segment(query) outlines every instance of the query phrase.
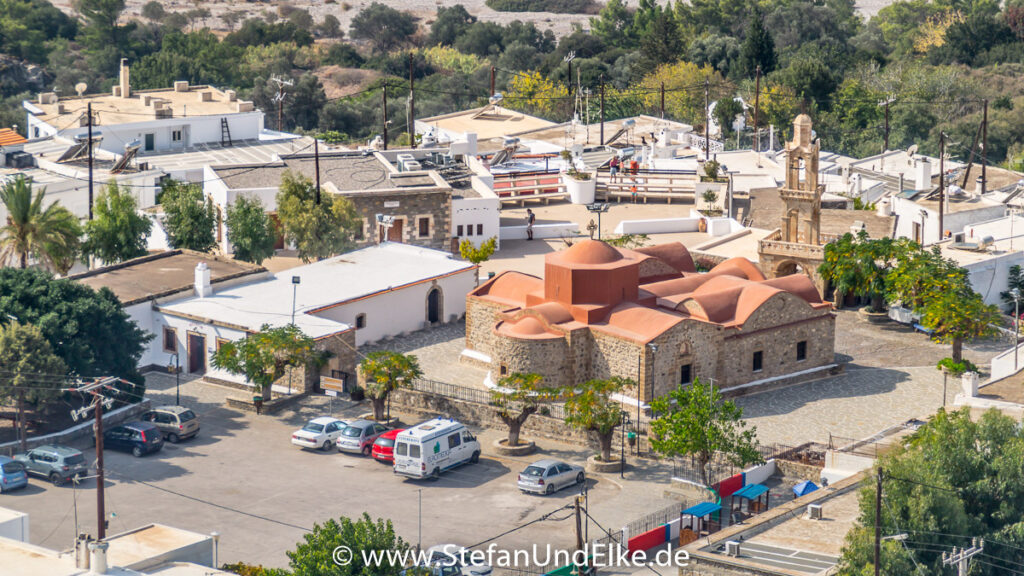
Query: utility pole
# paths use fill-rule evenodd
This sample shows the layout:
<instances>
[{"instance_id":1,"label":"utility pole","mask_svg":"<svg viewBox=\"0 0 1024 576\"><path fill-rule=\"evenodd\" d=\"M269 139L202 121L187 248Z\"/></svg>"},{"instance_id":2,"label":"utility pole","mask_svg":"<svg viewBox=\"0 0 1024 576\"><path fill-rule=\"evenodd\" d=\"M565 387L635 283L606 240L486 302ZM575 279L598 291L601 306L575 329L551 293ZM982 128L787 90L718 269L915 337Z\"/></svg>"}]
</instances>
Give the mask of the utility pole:
<instances>
[{"instance_id":1,"label":"utility pole","mask_svg":"<svg viewBox=\"0 0 1024 576\"><path fill-rule=\"evenodd\" d=\"M295 83L291 80L287 80L275 75L270 79L278 85L278 94L272 99L278 103L277 125L278 131L283 131L283 102L285 98L285 86L291 86Z\"/></svg>"},{"instance_id":2,"label":"utility pole","mask_svg":"<svg viewBox=\"0 0 1024 576\"><path fill-rule=\"evenodd\" d=\"M974 537L971 548L966 549L954 547L952 554L943 553L943 566L957 565L958 571L958 576L967 576L968 574L970 559L974 556L981 553L984 548L984 540L979 540Z\"/></svg>"},{"instance_id":3,"label":"utility pole","mask_svg":"<svg viewBox=\"0 0 1024 576\"><path fill-rule=\"evenodd\" d=\"M664 119L665 115L665 87L664 82L661 82L660 87L660 104L661 118Z\"/></svg>"},{"instance_id":4,"label":"utility pole","mask_svg":"<svg viewBox=\"0 0 1024 576\"><path fill-rule=\"evenodd\" d=\"M382 100L383 104L383 149L388 150L388 117L387 98L388 90L387 92L388 85L386 80L383 85L383 96Z\"/></svg>"},{"instance_id":5,"label":"utility pole","mask_svg":"<svg viewBox=\"0 0 1024 576\"><path fill-rule=\"evenodd\" d=\"M945 155L945 141L946 137L945 133L940 131L939 140L940 138L940 171L939 194L939 212L938 216L939 230L939 240L943 240L944 212L945 190L944 157ZM922 229L922 245L924 245L924 232Z\"/></svg>"},{"instance_id":6,"label":"utility pole","mask_svg":"<svg viewBox=\"0 0 1024 576\"><path fill-rule=\"evenodd\" d=\"M88 128L88 183L88 219L93 220L93 205L94 187L93 164L94 155L93 150L93 125L92 102L87 103L87 110L88 118L87 122Z\"/></svg>"},{"instance_id":7,"label":"utility pole","mask_svg":"<svg viewBox=\"0 0 1024 576\"><path fill-rule=\"evenodd\" d=\"M877 480L875 506L875 526L874 549L874 572L875 576L880 576L880 560L881 538L881 527L882 491L883 471L880 466L877 472Z\"/></svg>"},{"instance_id":8,"label":"utility pole","mask_svg":"<svg viewBox=\"0 0 1024 576\"><path fill-rule=\"evenodd\" d=\"M760 90L761 66L757 65L755 72L755 95L754 118L755 144L755 151L759 153L760 149L759 117L759 102Z\"/></svg>"},{"instance_id":9,"label":"utility pole","mask_svg":"<svg viewBox=\"0 0 1024 576\"><path fill-rule=\"evenodd\" d=\"M988 105L988 99L984 99L983 104L982 141L981 148L981 174L982 180L981 193L984 194L987 190L987 127Z\"/></svg>"},{"instance_id":10,"label":"utility pole","mask_svg":"<svg viewBox=\"0 0 1024 576\"><path fill-rule=\"evenodd\" d=\"M578 496L575 499L575 520L576 542L576 551L582 551L584 547L581 516L581 501L582 497ZM581 567L577 566L577 575L589 573L589 569L584 568L581 571Z\"/></svg>"},{"instance_id":11,"label":"utility pole","mask_svg":"<svg viewBox=\"0 0 1024 576\"><path fill-rule=\"evenodd\" d=\"M705 132L705 161L709 160L710 154L710 150L709 125L710 121L709 108L709 79L705 78L704 97L704 108L705 112L704 116Z\"/></svg>"},{"instance_id":12,"label":"utility pole","mask_svg":"<svg viewBox=\"0 0 1024 576\"><path fill-rule=\"evenodd\" d=\"M605 142L604 132L605 112L605 90L603 74L601 74L600 77L600 144L603 146Z\"/></svg>"},{"instance_id":13,"label":"utility pole","mask_svg":"<svg viewBox=\"0 0 1024 576\"><path fill-rule=\"evenodd\" d=\"M104 406L110 407L114 399L103 397L103 391L119 380L115 377L104 377L68 390L93 395L93 400L91 404L72 411L71 416L75 422L89 411L93 410L95 414L94 434L96 439L97 485L97 539L102 541L106 534L105 496L103 453L103 424L102 419Z\"/></svg>"},{"instance_id":14,"label":"utility pole","mask_svg":"<svg viewBox=\"0 0 1024 576\"><path fill-rule=\"evenodd\" d=\"M573 93L573 85L572 66L571 62L575 59L576 56L575 51L570 51L562 60L567 63L568 67L568 95L571 97Z\"/></svg>"},{"instance_id":15,"label":"utility pole","mask_svg":"<svg viewBox=\"0 0 1024 576\"><path fill-rule=\"evenodd\" d=\"M976 151L984 124L983 122L978 126L969 155L967 166L962 177L960 186L965 189L967 189L969 178L971 172Z\"/></svg>"},{"instance_id":16,"label":"utility pole","mask_svg":"<svg viewBox=\"0 0 1024 576\"><path fill-rule=\"evenodd\" d=\"M495 94L495 73L496 69L493 65L490 69L490 92L487 97L489 98Z\"/></svg>"},{"instance_id":17,"label":"utility pole","mask_svg":"<svg viewBox=\"0 0 1024 576\"><path fill-rule=\"evenodd\" d=\"M409 53L409 81L410 85L408 129L410 136L410 144L412 149L416 149L415 133L416 135L415 124L415 104L414 81L414 61L412 52Z\"/></svg>"},{"instance_id":18,"label":"utility pole","mask_svg":"<svg viewBox=\"0 0 1024 576\"><path fill-rule=\"evenodd\" d=\"M315 202L317 206L321 203L321 186L319 161L318 144L318 136L314 136L314 155L315 169L316 191Z\"/></svg>"}]
</instances>

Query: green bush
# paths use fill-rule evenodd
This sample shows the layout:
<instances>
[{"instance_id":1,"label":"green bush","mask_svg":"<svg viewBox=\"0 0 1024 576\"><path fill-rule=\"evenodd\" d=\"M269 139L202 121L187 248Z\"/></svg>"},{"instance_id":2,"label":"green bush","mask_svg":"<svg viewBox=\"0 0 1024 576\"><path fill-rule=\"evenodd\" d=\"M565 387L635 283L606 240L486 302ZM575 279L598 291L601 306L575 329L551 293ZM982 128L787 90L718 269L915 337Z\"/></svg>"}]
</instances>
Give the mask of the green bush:
<instances>
[{"instance_id":1,"label":"green bush","mask_svg":"<svg viewBox=\"0 0 1024 576\"><path fill-rule=\"evenodd\" d=\"M486 5L496 11L513 12L541 12L564 13L597 14L601 6L593 0L486 0Z\"/></svg>"},{"instance_id":2,"label":"green bush","mask_svg":"<svg viewBox=\"0 0 1024 576\"><path fill-rule=\"evenodd\" d=\"M958 363L954 362L952 358L946 357L939 361L937 365L938 370L945 369L951 376L959 376L967 372L978 372L978 367L970 361L965 359Z\"/></svg>"}]
</instances>

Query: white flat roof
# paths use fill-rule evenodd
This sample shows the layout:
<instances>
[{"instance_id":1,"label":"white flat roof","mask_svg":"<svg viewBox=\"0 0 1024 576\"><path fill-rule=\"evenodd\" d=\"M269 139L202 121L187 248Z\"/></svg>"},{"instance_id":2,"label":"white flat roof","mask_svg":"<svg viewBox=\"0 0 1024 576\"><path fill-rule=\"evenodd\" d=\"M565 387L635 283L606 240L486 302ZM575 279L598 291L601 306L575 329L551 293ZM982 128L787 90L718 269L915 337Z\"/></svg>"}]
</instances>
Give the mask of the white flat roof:
<instances>
[{"instance_id":1,"label":"white flat roof","mask_svg":"<svg viewBox=\"0 0 1024 576\"><path fill-rule=\"evenodd\" d=\"M276 327L288 325L292 317L293 275L302 280L295 291L295 323L308 337L321 338L351 329L347 324L316 316L315 312L354 300L397 289L434 278L473 270L474 264L456 260L447 252L385 241L382 245L369 247L315 263L287 270L267 280L228 288L205 298L193 297L159 307L164 313L215 321L257 331L264 323Z\"/></svg>"}]
</instances>

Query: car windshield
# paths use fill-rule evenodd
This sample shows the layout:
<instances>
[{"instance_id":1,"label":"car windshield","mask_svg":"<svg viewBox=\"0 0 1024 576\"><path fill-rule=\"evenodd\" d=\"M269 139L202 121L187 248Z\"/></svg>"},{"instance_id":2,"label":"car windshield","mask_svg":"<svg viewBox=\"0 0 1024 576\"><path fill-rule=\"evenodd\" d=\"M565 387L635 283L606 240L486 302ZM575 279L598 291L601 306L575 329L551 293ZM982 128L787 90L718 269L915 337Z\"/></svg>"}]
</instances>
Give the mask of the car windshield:
<instances>
[{"instance_id":1,"label":"car windshield","mask_svg":"<svg viewBox=\"0 0 1024 576\"><path fill-rule=\"evenodd\" d=\"M84 456L81 454L76 454L68 456L64 459L66 465L75 465L80 464L85 462Z\"/></svg>"},{"instance_id":2,"label":"car windshield","mask_svg":"<svg viewBox=\"0 0 1024 576\"><path fill-rule=\"evenodd\" d=\"M377 446L384 447L393 447L395 443L394 439L382 438L378 438L375 443Z\"/></svg>"},{"instance_id":3,"label":"car windshield","mask_svg":"<svg viewBox=\"0 0 1024 576\"><path fill-rule=\"evenodd\" d=\"M190 410L186 410L178 415L180 422L184 423L195 419L196 417L195 413Z\"/></svg>"},{"instance_id":4,"label":"car windshield","mask_svg":"<svg viewBox=\"0 0 1024 576\"><path fill-rule=\"evenodd\" d=\"M362 432L362 428L350 426L345 429L342 433L345 437L357 437L361 436Z\"/></svg>"},{"instance_id":5,"label":"car windshield","mask_svg":"<svg viewBox=\"0 0 1024 576\"><path fill-rule=\"evenodd\" d=\"M5 474L14 474L25 471L22 464L17 462L7 462L0 467Z\"/></svg>"},{"instance_id":6,"label":"car windshield","mask_svg":"<svg viewBox=\"0 0 1024 576\"><path fill-rule=\"evenodd\" d=\"M535 477L540 477L544 475L545 469L541 467L537 466L530 466L523 471L522 475L526 476Z\"/></svg>"},{"instance_id":7,"label":"car windshield","mask_svg":"<svg viewBox=\"0 0 1024 576\"><path fill-rule=\"evenodd\" d=\"M302 429L305 431L317 433L322 433L326 425L317 423L310 422Z\"/></svg>"}]
</instances>

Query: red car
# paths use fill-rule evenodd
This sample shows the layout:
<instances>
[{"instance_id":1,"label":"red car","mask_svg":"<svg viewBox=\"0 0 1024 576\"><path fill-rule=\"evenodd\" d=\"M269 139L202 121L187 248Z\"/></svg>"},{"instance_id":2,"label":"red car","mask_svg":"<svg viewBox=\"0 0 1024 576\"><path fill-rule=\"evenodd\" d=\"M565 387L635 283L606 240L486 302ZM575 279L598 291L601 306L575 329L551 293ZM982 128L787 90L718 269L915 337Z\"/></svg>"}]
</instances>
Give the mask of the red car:
<instances>
[{"instance_id":1,"label":"red car","mask_svg":"<svg viewBox=\"0 0 1024 576\"><path fill-rule=\"evenodd\" d=\"M404 431L404 429L392 429L379 436L373 445L371 454L374 459L378 461L393 464L394 460L394 450L395 440L398 434Z\"/></svg>"}]
</instances>

